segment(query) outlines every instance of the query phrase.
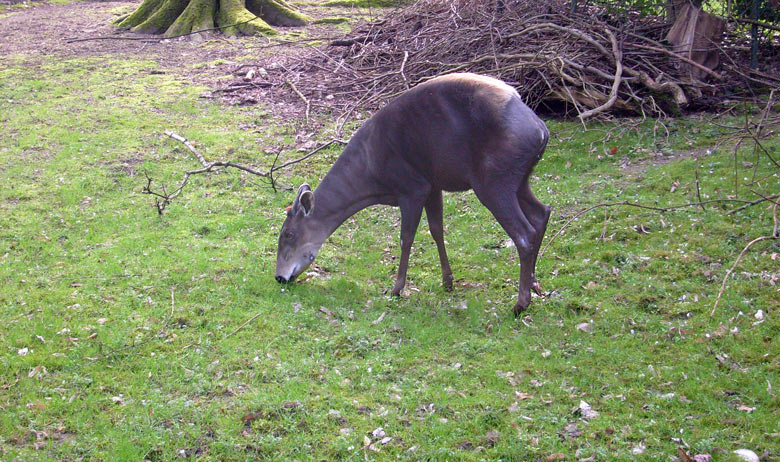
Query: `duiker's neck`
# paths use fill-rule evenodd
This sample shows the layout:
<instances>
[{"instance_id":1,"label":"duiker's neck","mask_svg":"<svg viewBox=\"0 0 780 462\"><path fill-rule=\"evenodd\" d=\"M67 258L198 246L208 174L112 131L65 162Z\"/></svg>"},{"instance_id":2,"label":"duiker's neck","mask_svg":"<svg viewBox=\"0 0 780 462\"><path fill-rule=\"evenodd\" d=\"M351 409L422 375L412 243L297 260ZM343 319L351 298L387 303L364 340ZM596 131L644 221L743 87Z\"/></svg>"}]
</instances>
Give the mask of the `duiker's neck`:
<instances>
[{"instance_id":1,"label":"duiker's neck","mask_svg":"<svg viewBox=\"0 0 780 462\"><path fill-rule=\"evenodd\" d=\"M324 178L314 192L315 204L312 216L321 226L326 238L331 234L347 219L364 208L381 203L387 203L387 194L381 191L376 181L367 169L365 153L350 143Z\"/></svg>"}]
</instances>

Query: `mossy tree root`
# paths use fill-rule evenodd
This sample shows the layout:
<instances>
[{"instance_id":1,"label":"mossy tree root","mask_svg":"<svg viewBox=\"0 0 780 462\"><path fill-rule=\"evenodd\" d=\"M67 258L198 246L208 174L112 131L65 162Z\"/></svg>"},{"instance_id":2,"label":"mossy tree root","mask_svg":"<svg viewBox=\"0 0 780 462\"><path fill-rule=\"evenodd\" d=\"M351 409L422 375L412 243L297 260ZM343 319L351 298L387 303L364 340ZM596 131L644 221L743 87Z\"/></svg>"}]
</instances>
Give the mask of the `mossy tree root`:
<instances>
[{"instance_id":1,"label":"mossy tree root","mask_svg":"<svg viewBox=\"0 0 780 462\"><path fill-rule=\"evenodd\" d=\"M131 30L134 32L157 34L165 32L175 21L181 14L187 6L188 0L163 0L159 7L147 18L142 22L132 27Z\"/></svg>"},{"instance_id":2,"label":"mossy tree root","mask_svg":"<svg viewBox=\"0 0 780 462\"><path fill-rule=\"evenodd\" d=\"M214 28L214 18L217 11L217 0L191 0L184 10L165 32L166 37L178 36L195 32Z\"/></svg>"},{"instance_id":3,"label":"mossy tree root","mask_svg":"<svg viewBox=\"0 0 780 462\"><path fill-rule=\"evenodd\" d=\"M305 25L312 20L312 18L297 11L284 0L246 0L246 6L249 11L261 17L270 24L282 26L301 26Z\"/></svg>"},{"instance_id":4,"label":"mossy tree root","mask_svg":"<svg viewBox=\"0 0 780 462\"><path fill-rule=\"evenodd\" d=\"M130 15L118 21L118 27L140 32L156 34L163 33L167 37L174 37L212 28L216 25L227 35L252 35L261 33L268 34L276 33L270 24L282 26L301 26L307 24L312 18L297 11L284 0L144 0L142 4Z\"/></svg>"},{"instance_id":5,"label":"mossy tree root","mask_svg":"<svg viewBox=\"0 0 780 462\"><path fill-rule=\"evenodd\" d=\"M270 25L246 8L243 0L220 0L220 3L216 18L217 25L225 35L233 36L241 34L249 35L253 35L261 33L272 34L276 32Z\"/></svg>"},{"instance_id":6,"label":"mossy tree root","mask_svg":"<svg viewBox=\"0 0 780 462\"><path fill-rule=\"evenodd\" d=\"M121 18L117 24L119 28L127 29L134 27L140 24L153 14L160 7L164 0L144 0L140 6L132 13L128 16Z\"/></svg>"}]
</instances>

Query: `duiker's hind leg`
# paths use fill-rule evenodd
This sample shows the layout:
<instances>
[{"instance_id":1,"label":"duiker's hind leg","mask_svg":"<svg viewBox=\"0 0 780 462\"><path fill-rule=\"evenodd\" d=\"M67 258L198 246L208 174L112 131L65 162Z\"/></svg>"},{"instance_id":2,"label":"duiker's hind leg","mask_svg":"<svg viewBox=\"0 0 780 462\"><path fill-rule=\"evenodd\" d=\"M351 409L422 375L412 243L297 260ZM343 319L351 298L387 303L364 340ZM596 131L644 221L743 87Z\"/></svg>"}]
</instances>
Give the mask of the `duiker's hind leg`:
<instances>
[{"instance_id":1,"label":"duiker's hind leg","mask_svg":"<svg viewBox=\"0 0 780 462\"><path fill-rule=\"evenodd\" d=\"M453 289L453 277L451 268L448 260L443 237L443 202L441 190L431 191L425 204L425 209L428 220L429 230L437 246L442 273L442 283L445 290L450 291Z\"/></svg>"},{"instance_id":2,"label":"duiker's hind leg","mask_svg":"<svg viewBox=\"0 0 780 462\"><path fill-rule=\"evenodd\" d=\"M532 245L533 246L532 269L532 288L538 295L542 295L542 289L535 276L536 261L546 229L550 215L551 208L538 200L532 192L526 180L517 191L517 197L521 208L536 232L536 238Z\"/></svg>"},{"instance_id":3,"label":"duiker's hind leg","mask_svg":"<svg viewBox=\"0 0 780 462\"><path fill-rule=\"evenodd\" d=\"M537 239L535 229L523 212L519 204L516 193L517 185L508 181L503 181L499 178L491 178L490 180L474 185L473 188L479 199L492 213L496 219L513 241L517 249L521 265L521 275L519 285L518 299L513 311L516 316L526 309L530 302L530 292L532 284L533 258L534 243Z\"/></svg>"}]
</instances>

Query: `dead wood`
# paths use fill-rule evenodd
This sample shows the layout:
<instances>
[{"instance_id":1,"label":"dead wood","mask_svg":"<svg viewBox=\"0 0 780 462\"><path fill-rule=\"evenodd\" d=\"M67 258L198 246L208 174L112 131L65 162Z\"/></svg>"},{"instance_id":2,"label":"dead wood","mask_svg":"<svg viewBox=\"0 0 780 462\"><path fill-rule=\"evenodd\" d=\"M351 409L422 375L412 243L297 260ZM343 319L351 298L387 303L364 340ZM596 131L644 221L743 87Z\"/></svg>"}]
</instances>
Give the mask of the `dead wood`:
<instances>
[{"instance_id":1,"label":"dead wood","mask_svg":"<svg viewBox=\"0 0 780 462\"><path fill-rule=\"evenodd\" d=\"M265 179L271 188L276 190L278 184L274 177L274 173L289 166L303 161L335 143L346 144L344 140L334 139L322 144L313 150L302 156L279 165L275 165L282 151L277 152L274 162L268 170L264 171L231 161L218 161L208 162L202 154L185 138L171 131L164 131L165 135L183 144L196 158L203 167L199 169L186 171L182 180L172 192L168 192L167 187L163 186L154 190L152 177L146 174L147 183L140 192L154 197L156 210L160 216L170 203L179 196L189 182L191 176L213 172L221 167L231 167Z\"/></svg>"},{"instance_id":2,"label":"dead wood","mask_svg":"<svg viewBox=\"0 0 780 462\"><path fill-rule=\"evenodd\" d=\"M533 108L579 116L583 119L617 113L647 116L660 116L715 104L729 91L755 81L775 86L780 83L757 75L747 67L734 46L719 43L721 22L699 12L684 41L691 37L698 39L690 47L674 48L665 40L670 26L662 18L644 15L628 15L619 21L613 19L602 4L594 2L571 14L569 0L512 0L497 8L495 3L481 0L419 0L379 20L358 25L351 33L288 58L275 57L256 65L269 71L261 81L290 95L290 103L309 102L310 108L324 108L341 115L336 124L336 136L351 117L362 110L374 111L407 89L438 75L456 72L473 72L498 77L516 88L527 104ZM730 67L723 69L716 58L726 55ZM698 55L702 48L706 51L704 60ZM299 90L293 95L291 83Z\"/></svg>"},{"instance_id":3,"label":"dead wood","mask_svg":"<svg viewBox=\"0 0 780 462\"><path fill-rule=\"evenodd\" d=\"M720 51L717 46L712 45L719 43L726 26L725 20L703 11L701 7L688 3L683 6L666 38L674 47L673 51L687 58L684 63L680 63L680 72L691 80L700 80L712 74L712 69L718 67L720 60Z\"/></svg>"}]
</instances>

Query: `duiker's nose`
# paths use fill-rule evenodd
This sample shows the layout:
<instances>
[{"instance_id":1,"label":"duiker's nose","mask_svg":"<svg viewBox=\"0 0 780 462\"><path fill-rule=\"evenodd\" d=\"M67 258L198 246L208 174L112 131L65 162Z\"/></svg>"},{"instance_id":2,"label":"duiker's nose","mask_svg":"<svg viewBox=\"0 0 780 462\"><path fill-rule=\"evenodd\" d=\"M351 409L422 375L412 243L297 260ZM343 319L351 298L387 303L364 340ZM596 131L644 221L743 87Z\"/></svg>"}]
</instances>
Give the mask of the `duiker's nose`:
<instances>
[{"instance_id":1,"label":"duiker's nose","mask_svg":"<svg viewBox=\"0 0 780 462\"><path fill-rule=\"evenodd\" d=\"M288 281L287 279L280 275L277 275L276 278L277 282L282 283L287 283Z\"/></svg>"}]
</instances>

